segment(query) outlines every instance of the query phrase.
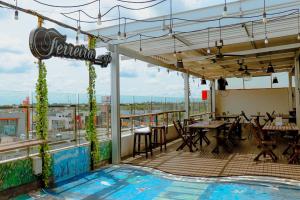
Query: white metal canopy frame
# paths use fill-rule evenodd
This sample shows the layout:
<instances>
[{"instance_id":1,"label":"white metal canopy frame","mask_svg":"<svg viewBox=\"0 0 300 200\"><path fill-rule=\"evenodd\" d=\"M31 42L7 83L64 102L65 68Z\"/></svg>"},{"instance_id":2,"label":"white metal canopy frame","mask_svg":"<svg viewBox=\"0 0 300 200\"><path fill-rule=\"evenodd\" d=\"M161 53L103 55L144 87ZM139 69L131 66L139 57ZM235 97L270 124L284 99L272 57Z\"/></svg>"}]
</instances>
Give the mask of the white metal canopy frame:
<instances>
[{"instance_id":1,"label":"white metal canopy frame","mask_svg":"<svg viewBox=\"0 0 300 200\"><path fill-rule=\"evenodd\" d=\"M152 64L187 73L199 77L204 77L208 79L215 79L221 76L226 77L242 77L249 72L253 76L261 76L268 75L267 71L268 67L272 66L276 72L293 72L295 52L300 48L299 38L297 37L299 33L299 13L300 1L296 0L285 0L267 1L265 10L267 14L267 22L263 23L263 14L264 10L263 1L259 0L244 0L230 3L227 3L227 17L223 18L222 16L224 4L199 9L148 19L102 28L90 31L90 33L97 35L99 33L106 37L113 38L108 44L98 41L97 47L105 47L110 50L113 50L113 46L117 44L119 53L128 57L141 60ZM127 37L119 38L120 26ZM172 19L171 25L167 24L168 19ZM170 35L170 28L172 31Z\"/></svg>"}]
</instances>

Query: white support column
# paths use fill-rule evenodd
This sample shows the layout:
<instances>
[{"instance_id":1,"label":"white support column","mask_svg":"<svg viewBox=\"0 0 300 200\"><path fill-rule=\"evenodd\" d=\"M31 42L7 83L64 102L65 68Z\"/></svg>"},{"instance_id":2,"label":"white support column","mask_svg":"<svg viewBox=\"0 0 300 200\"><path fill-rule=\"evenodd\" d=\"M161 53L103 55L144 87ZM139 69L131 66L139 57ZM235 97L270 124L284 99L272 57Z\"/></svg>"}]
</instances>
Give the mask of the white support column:
<instances>
[{"instance_id":1,"label":"white support column","mask_svg":"<svg viewBox=\"0 0 300 200\"><path fill-rule=\"evenodd\" d=\"M294 110L293 109L293 97L292 82L292 73L290 72L289 71L288 76L289 83L288 94L289 110L290 111Z\"/></svg>"},{"instance_id":2,"label":"white support column","mask_svg":"<svg viewBox=\"0 0 300 200\"><path fill-rule=\"evenodd\" d=\"M210 81L210 91L211 93L210 92L211 99L211 103L210 101L211 105L211 109L210 111L214 113L215 113L216 109L216 93L215 80L211 80L213 81ZM215 116L215 114L211 115L214 116Z\"/></svg>"},{"instance_id":3,"label":"white support column","mask_svg":"<svg viewBox=\"0 0 300 200\"><path fill-rule=\"evenodd\" d=\"M299 72L300 74L299 63L299 52L297 52L295 59L295 102L296 110L296 114L297 124L299 128L300 126L300 92L299 94L300 88L299 84L300 79L300 75Z\"/></svg>"},{"instance_id":4,"label":"white support column","mask_svg":"<svg viewBox=\"0 0 300 200\"><path fill-rule=\"evenodd\" d=\"M184 118L187 119L190 117L190 94L189 79L189 74L185 73L183 73L184 79L184 99L185 107L184 105L185 110L185 114Z\"/></svg>"},{"instance_id":5,"label":"white support column","mask_svg":"<svg viewBox=\"0 0 300 200\"><path fill-rule=\"evenodd\" d=\"M120 116L120 63L119 56L118 47L119 46L115 45L114 46L112 54L111 71L111 121L112 143L112 163L115 164L119 164L121 161L121 137Z\"/></svg>"}]
</instances>

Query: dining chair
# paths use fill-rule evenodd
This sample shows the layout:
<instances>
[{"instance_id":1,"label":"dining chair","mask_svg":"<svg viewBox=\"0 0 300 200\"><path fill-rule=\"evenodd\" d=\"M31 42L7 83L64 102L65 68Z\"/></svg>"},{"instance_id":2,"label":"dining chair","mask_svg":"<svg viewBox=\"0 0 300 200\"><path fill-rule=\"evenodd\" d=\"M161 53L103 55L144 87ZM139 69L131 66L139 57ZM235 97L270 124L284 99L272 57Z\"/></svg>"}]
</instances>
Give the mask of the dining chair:
<instances>
[{"instance_id":1,"label":"dining chair","mask_svg":"<svg viewBox=\"0 0 300 200\"><path fill-rule=\"evenodd\" d=\"M247 136L248 140L252 139L253 133L253 125L252 121L253 119L247 117L247 116L244 111L241 111L241 115L244 119L244 123L248 125L249 130L248 137Z\"/></svg>"},{"instance_id":2,"label":"dining chair","mask_svg":"<svg viewBox=\"0 0 300 200\"><path fill-rule=\"evenodd\" d=\"M288 163L290 164L294 164L299 163L300 159L299 160L300 156L300 144L296 144L295 146L294 144L293 151L293 152L289 159Z\"/></svg>"},{"instance_id":3,"label":"dining chair","mask_svg":"<svg viewBox=\"0 0 300 200\"><path fill-rule=\"evenodd\" d=\"M276 146L276 141L271 139L271 137L267 137L267 135L264 135L263 131L257 120L258 119L254 119L254 124L255 122L256 127L254 127L255 132L255 136L259 143L259 146L257 147L261 147L261 151L260 152L254 159L254 161L258 161L262 154L265 158L268 154L275 163L278 159L278 157L274 154L273 150Z\"/></svg>"},{"instance_id":4,"label":"dining chair","mask_svg":"<svg viewBox=\"0 0 300 200\"><path fill-rule=\"evenodd\" d=\"M193 147L194 146L197 150L197 148L194 144L192 140L193 139L193 135L190 133L185 131L181 124L181 123L178 119L177 121L173 121L174 126L178 134L182 139L182 143L176 150L176 151L181 150L186 146L188 146L190 150L191 152Z\"/></svg>"},{"instance_id":5,"label":"dining chair","mask_svg":"<svg viewBox=\"0 0 300 200\"><path fill-rule=\"evenodd\" d=\"M224 129L222 133L223 134L216 135L217 144L218 144L224 148L228 153L231 153L235 145L234 141L235 131L237 122L235 120L230 126L228 130Z\"/></svg>"}]
</instances>

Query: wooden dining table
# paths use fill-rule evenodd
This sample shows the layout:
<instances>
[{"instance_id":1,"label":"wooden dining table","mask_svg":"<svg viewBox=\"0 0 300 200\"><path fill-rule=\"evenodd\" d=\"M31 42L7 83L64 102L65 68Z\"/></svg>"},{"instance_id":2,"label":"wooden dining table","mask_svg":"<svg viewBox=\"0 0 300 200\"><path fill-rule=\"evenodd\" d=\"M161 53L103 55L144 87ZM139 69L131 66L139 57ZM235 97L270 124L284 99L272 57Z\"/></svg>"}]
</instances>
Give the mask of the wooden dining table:
<instances>
[{"instance_id":1,"label":"wooden dining table","mask_svg":"<svg viewBox=\"0 0 300 200\"><path fill-rule=\"evenodd\" d=\"M227 115L217 115L215 118L218 120L225 119L223 120L236 119L241 115L236 114L231 114Z\"/></svg>"},{"instance_id":2,"label":"wooden dining table","mask_svg":"<svg viewBox=\"0 0 300 200\"><path fill-rule=\"evenodd\" d=\"M265 132L271 132L275 131L278 132L282 132L286 133L289 132L294 133L295 137L298 141L299 138L299 134L298 136L299 129L298 126L294 123L283 123L283 125L277 125L274 123L268 123L261 129ZM289 144L287 148L283 151L283 155L287 153L288 151L292 146L292 144Z\"/></svg>"},{"instance_id":3,"label":"wooden dining table","mask_svg":"<svg viewBox=\"0 0 300 200\"><path fill-rule=\"evenodd\" d=\"M217 130L217 135L220 134L220 130L225 124L225 122L220 120L216 120L214 121L200 121L196 123L192 124L188 126L191 130L194 130L200 131L200 134L203 130L204 129L213 129ZM219 153L219 147L218 140L216 140L217 142L215 147L212 152L215 153ZM190 131L192 132L194 131Z\"/></svg>"}]
</instances>

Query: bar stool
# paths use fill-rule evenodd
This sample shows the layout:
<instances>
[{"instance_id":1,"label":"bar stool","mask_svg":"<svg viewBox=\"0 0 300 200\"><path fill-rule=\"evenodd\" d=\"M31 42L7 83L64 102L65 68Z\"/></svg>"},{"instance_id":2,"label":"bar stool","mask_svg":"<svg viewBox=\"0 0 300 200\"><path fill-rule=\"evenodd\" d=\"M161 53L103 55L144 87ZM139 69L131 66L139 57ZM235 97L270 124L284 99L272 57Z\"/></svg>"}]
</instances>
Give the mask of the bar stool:
<instances>
[{"instance_id":1,"label":"bar stool","mask_svg":"<svg viewBox=\"0 0 300 200\"><path fill-rule=\"evenodd\" d=\"M166 151L167 149L166 144L167 142L166 137L167 131L166 131L167 129L165 125L160 125L162 126L152 126L151 129L153 130L154 142L153 140L152 145L154 148L159 146L160 146L160 150L161 152L164 144L165 150ZM158 143L158 133L160 136L160 140Z\"/></svg>"},{"instance_id":2,"label":"bar stool","mask_svg":"<svg viewBox=\"0 0 300 200\"><path fill-rule=\"evenodd\" d=\"M148 127L144 128L140 128L135 130L134 133L134 145L133 152L133 156L134 158L136 154L144 153L146 154L146 158L148 158L148 152L150 152L152 157L152 147L151 143L152 133L151 129ZM141 136L144 136L145 140L145 151L141 151L140 149L141 143ZM136 141L138 137L138 151L136 151ZM148 144L148 140L149 138L149 142Z\"/></svg>"}]
</instances>

